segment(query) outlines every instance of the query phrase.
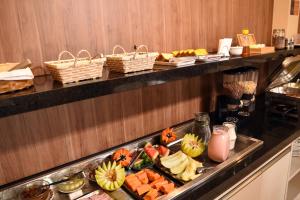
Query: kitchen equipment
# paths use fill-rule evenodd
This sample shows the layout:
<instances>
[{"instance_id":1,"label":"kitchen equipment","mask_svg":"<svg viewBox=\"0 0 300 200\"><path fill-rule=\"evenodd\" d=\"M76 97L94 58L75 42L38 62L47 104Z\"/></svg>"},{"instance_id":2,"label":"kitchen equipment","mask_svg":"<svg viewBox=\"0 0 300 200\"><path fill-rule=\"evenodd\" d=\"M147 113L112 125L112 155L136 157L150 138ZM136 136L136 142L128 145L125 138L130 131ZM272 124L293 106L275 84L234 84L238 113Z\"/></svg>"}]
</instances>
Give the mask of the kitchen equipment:
<instances>
[{"instance_id":1,"label":"kitchen equipment","mask_svg":"<svg viewBox=\"0 0 300 200\"><path fill-rule=\"evenodd\" d=\"M282 64L270 78L269 77L270 83L266 90L266 102L265 100L266 108L266 114L272 121L281 122L295 126L300 128L300 95L297 81L300 77L300 55L292 57L289 57L284 60Z\"/></svg>"},{"instance_id":2,"label":"kitchen equipment","mask_svg":"<svg viewBox=\"0 0 300 200\"><path fill-rule=\"evenodd\" d=\"M243 47L241 46L233 46L235 47L231 47L229 53L230 51L230 54L234 56L238 56L242 55L243 51Z\"/></svg>"},{"instance_id":3,"label":"kitchen equipment","mask_svg":"<svg viewBox=\"0 0 300 200\"><path fill-rule=\"evenodd\" d=\"M241 83L243 87L243 95L241 99L242 103L242 107L238 114L242 116L250 116L250 113L254 111L255 107L255 95L257 86L258 78L258 72L257 68L252 67L248 67L243 70L241 74Z\"/></svg>"},{"instance_id":4,"label":"kitchen equipment","mask_svg":"<svg viewBox=\"0 0 300 200\"><path fill-rule=\"evenodd\" d=\"M211 137L210 122L210 118L208 114L209 113L203 112L202 112L195 113L195 115L194 124L192 132L193 133L199 136L206 146L207 146L208 142L209 141Z\"/></svg>"},{"instance_id":5,"label":"kitchen equipment","mask_svg":"<svg viewBox=\"0 0 300 200\"><path fill-rule=\"evenodd\" d=\"M220 125L214 125L213 128L212 136L208 144L208 157L214 161L218 162L222 162L226 160L228 158L230 147L230 138L228 132L228 127Z\"/></svg>"},{"instance_id":6,"label":"kitchen equipment","mask_svg":"<svg viewBox=\"0 0 300 200\"><path fill-rule=\"evenodd\" d=\"M227 107L228 111L237 111L241 103L240 100L243 94L243 87L240 81L241 79L241 75L239 71L234 70L230 70L223 73L223 87L225 91L227 98L228 96L227 103Z\"/></svg>"},{"instance_id":7,"label":"kitchen equipment","mask_svg":"<svg viewBox=\"0 0 300 200\"><path fill-rule=\"evenodd\" d=\"M275 29L273 30L272 39L272 44L275 48L276 49L284 49L285 47L285 29Z\"/></svg>"},{"instance_id":8,"label":"kitchen equipment","mask_svg":"<svg viewBox=\"0 0 300 200\"><path fill-rule=\"evenodd\" d=\"M299 79L297 82L293 82L285 84L282 86L284 91L286 92L286 94L296 95L300 95L300 84Z\"/></svg>"},{"instance_id":9,"label":"kitchen equipment","mask_svg":"<svg viewBox=\"0 0 300 200\"><path fill-rule=\"evenodd\" d=\"M254 105L256 89L258 78L258 69L251 67L246 67L227 71L223 73L223 85L224 91L227 97L226 103L227 111L232 113L232 115L239 114L243 116L249 116L254 109ZM242 110L239 109L242 108Z\"/></svg>"}]
</instances>

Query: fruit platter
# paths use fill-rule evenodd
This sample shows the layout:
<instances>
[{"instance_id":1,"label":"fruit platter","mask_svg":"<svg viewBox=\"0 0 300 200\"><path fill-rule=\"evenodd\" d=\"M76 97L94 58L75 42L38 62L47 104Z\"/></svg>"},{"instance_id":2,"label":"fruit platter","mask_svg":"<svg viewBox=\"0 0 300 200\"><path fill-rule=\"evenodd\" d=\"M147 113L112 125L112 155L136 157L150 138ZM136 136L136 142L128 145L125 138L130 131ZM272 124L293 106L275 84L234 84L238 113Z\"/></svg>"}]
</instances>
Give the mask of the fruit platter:
<instances>
[{"instance_id":1,"label":"fruit platter","mask_svg":"<svg viewBox=\"0 0 300 200\"><path fill-rule=\"evenodd\" d=\"M149 136L134 141L128 144L117 147L83 160L43 174L27 180L20 184L0 191L0 197L4 197L4 199L21 199L25 196L31 199L43 196L45 200L56 199L62 200L73 199L86 200L90 199L105 200L116 199L120 200L137 199L143 200L166 199L172 199L178 197L181 193L200 185L213 176L217 175L225 168L245 157L262 145L262 141L242 135L238 135L234 149L230 151L229 156L225 161L221 162L212 161L208 156L207 147L196 134L192 133L194 122L189 121L180 125L160 131Z\"/></svg>"},{"instance_id":2,"label":"fruit platter","mask_svg":"<svg viewBox=\"0 0 300 200\"><path fill-rule=\"evenodd\" d=\"M146 168L136 173L130 173L126 176L124 188L134 197L137 199L146 200L148 200L160 198L174 191L175 189L178 185L171 180L167 177L161 174L153 169Z\"/></svg>"}]
</instances>

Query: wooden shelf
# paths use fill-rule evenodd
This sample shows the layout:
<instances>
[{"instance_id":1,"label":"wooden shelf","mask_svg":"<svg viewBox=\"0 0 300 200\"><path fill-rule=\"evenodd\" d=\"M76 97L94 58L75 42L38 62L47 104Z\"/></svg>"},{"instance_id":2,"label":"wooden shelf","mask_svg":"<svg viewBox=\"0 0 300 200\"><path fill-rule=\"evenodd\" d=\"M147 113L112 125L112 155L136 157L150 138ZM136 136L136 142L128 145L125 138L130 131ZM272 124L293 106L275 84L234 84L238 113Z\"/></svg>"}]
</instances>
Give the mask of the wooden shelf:
<instances>
[{"instance_id":1,"label":"wooden shelf","mask_svg":"<svg viewBox=\"0 0 300 200\"><path fill-rule=\"evenodd\" d=\"M259 67L265 64L280 65L286 56L300 55L300 47L293 50L279 50L273 53L258 55L251 55L244 57L232 57L225 60L213 62L198 62L188 66L172 68L156 69L126 74L115 73L104 70L102 78L74 83L66 84L64 85L55 81L49 76L34 77L34 86L26 90L0 95L0 117L4 117L12 115L63 104L106 95L140 88L148 86L163 84L172 81L179 80L212 73L221 72L227 70L250 66Z\"/></svg>"},{"instance_id":2,"label":"wooden shelf","mask_svg":"<svg viewBox=\"0 0 300 200\"><path fill-rule=\"evenodd\" d=\"M293 177L295 177L300 171L300 157L292 157L291 166L290 174L289 176L289 180L293 179Z\"/></svg>"}]
</instances>

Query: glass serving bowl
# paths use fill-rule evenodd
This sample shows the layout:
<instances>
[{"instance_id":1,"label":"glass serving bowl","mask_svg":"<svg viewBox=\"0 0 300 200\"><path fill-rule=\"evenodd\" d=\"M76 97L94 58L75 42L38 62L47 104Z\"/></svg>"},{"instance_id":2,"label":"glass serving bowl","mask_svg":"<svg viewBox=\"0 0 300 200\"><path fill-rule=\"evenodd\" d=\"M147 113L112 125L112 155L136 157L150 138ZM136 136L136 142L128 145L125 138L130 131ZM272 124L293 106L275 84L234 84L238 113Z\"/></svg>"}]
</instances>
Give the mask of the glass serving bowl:
<instances>
[{"instance_id":1,"label":"glass serving bowl","mask_svg":"<svg viewBox=\"0 0 300 200\"><path fill-rule=\"evenodd\" d=\"M20 195L21 199L26 200L49 200L53 197L53 193L50 188L49 183L48 181L42 180L38 180L34 181L29 183L30 184L25 185Z\"/></svg>"}]
</instances>

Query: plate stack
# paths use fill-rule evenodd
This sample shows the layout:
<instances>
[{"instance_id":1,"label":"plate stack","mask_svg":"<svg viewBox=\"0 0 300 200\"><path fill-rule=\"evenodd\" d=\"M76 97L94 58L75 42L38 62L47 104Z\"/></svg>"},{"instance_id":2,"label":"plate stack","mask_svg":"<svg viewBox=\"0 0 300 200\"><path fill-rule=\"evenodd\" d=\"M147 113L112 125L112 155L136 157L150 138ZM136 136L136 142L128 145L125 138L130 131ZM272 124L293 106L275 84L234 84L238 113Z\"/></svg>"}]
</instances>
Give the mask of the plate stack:
<instances>
[{"instance_id":1,"label":"plate stack","mask_svg":"<svg viewBox=\"0 0 300 200\"><path fill-rule=\"evenodd\" d=\"M300 155L300 138L296 139L293 143L292 148L292 156L295 157L299 157Z\"/></svg>"}]
</instances>

